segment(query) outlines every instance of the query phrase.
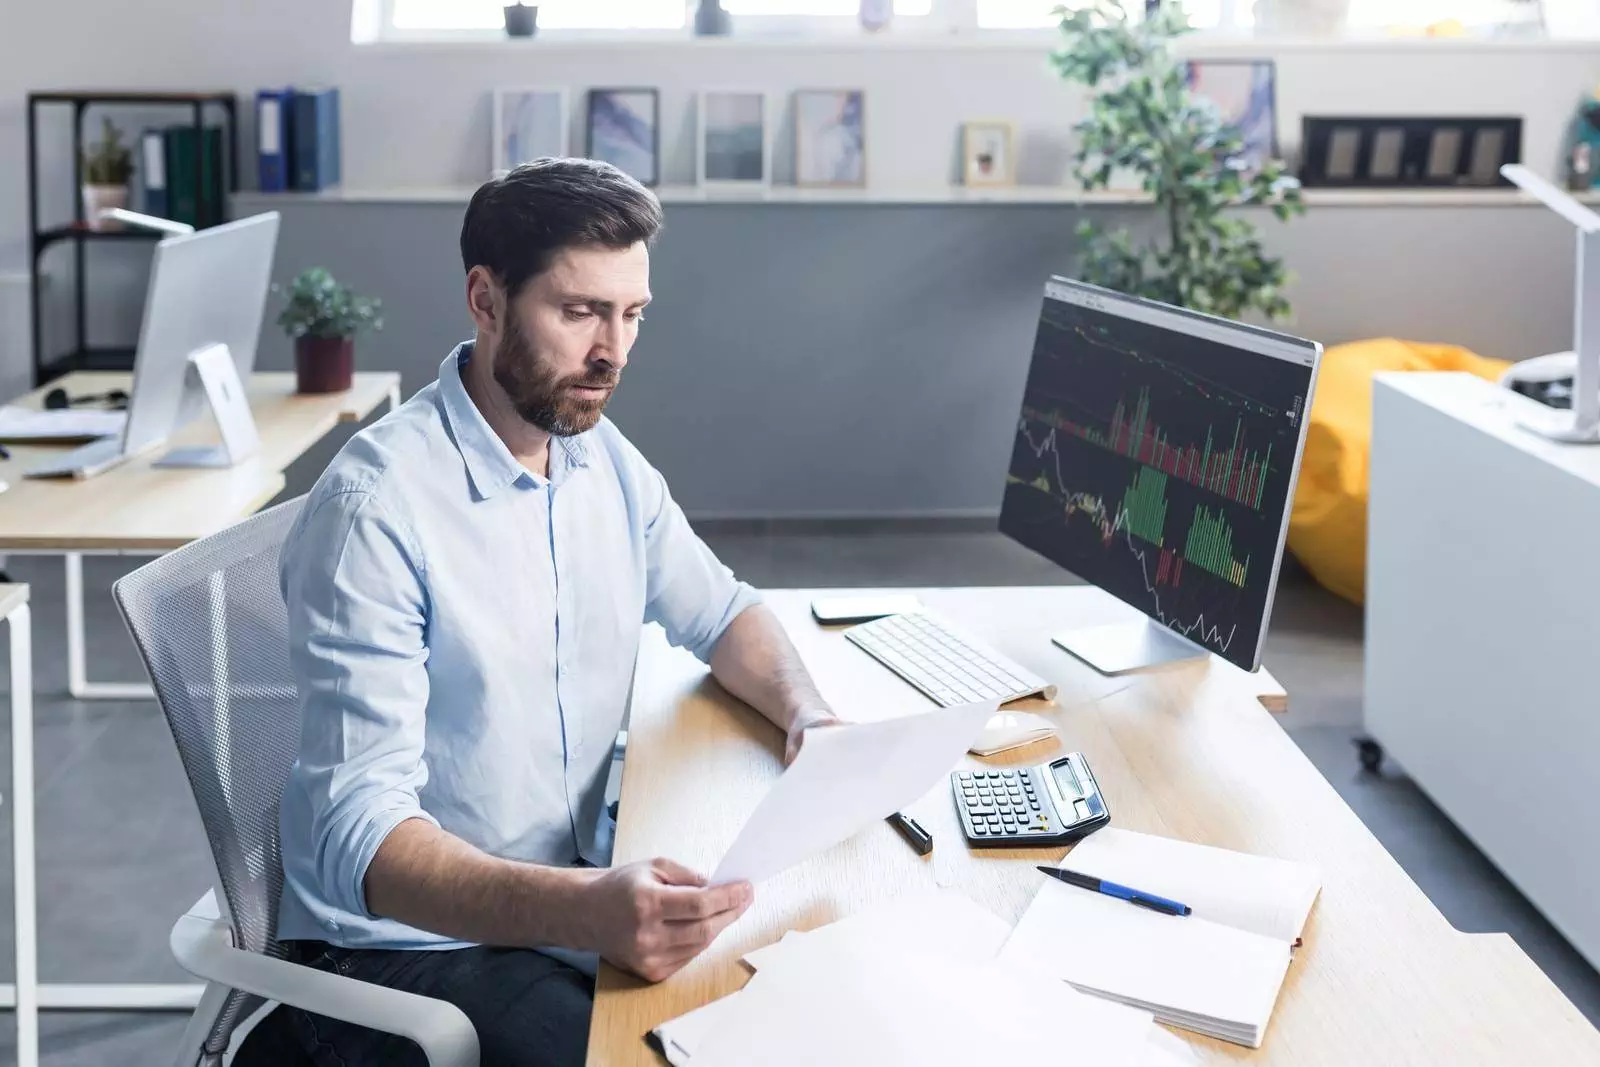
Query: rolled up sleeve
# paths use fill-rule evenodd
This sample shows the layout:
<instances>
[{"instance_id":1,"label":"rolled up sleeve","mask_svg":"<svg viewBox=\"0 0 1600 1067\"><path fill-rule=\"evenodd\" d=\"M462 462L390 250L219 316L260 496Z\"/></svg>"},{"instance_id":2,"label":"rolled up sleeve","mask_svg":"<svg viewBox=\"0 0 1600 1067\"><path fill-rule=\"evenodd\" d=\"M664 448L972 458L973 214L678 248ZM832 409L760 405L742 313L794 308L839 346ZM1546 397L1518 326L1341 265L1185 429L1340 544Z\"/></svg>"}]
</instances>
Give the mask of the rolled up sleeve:
<instances>
[{"instance_id":1,"label":"rolled up sleeve","mask_svg":"<svg viewBox=\"0 0 1600 1067\"><path fill-rule=\"evenodd\" d=\"M383 840L400 822L417 817L439 825L422 807L418 796L429 778L424 752L428 695L425 564L402 524L368 493L353 490L331 493L307 505L310 510L285 546L280 570L288 614L291 668L298 683L302 737L285 796L283 831L284 873L303 900L314 901L333 911L370 918L363 887L367 869Z\"/></svg>"},{"instance_id":2,"label":"rolled up sleeve","mask_svg":"<svg viewBox=\"0 0 1600 1067\"><path fill-rule=\"evenodd\" d=\"M647 569L646 620L661 624L671 642L690 651L703 662L709 662L712 651L725 630L740 613L761 600L754 588L737 580L693 530L669 492L663 477L639 457L636 482L643 496Z\"/></svg>"}]
</instances>

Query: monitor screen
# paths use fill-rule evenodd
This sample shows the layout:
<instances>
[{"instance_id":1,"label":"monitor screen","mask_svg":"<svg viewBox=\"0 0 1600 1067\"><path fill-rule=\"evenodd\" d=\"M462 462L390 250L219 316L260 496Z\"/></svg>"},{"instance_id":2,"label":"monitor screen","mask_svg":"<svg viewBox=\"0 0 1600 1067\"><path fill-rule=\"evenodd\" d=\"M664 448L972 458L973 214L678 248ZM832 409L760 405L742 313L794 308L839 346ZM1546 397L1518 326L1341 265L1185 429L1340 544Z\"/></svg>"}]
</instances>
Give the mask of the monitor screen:
<instances>
[{"instance_id":1,"label":"monitor screen","mask_svg":"<svg viewBox=\"0 0 1600 1067\"><path fill-rule=\"evenodd\" d=\"M1000 518L1002 532L1204 648L1249 671L1257 667L1282 551L1320 347L1311 342L1055 278L1048 284L1015 438Z\"/></svg>"}]
</instances>

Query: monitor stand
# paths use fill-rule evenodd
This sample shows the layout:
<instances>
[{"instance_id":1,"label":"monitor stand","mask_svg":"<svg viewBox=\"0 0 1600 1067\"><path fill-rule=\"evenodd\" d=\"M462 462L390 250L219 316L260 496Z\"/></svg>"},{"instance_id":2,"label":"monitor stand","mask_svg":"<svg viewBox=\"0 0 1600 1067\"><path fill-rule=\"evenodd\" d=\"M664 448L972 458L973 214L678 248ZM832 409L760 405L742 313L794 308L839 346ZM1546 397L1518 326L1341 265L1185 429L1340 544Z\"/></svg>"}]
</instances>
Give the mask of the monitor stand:
<instances>
[{"instance_id":1,"label":"monitor stand","mask_svg":"<svg viewBox=\"0 0 1600 1067\"><path fill-rule=\"evenodd\" d=\"M204 468L225 468L234 466L259 452L259 438L245 389L239 378L227 346L215 343L190 354L189 361L202 385L221 438L221 444L216 446L196 446L171 450L153 465L157 467Z\"/></svg>"},{"instance_id":2,"label":"monitor stand","mask_svg":"<svg viewBox=\"0 0 1600 1067\"><path fill-rule=\"evenodd\" d=\"M1062 631L1052 637L1053 643L1083 661L1103 675L1116 675L1164 664L1205 657L1209 654L1160 625L1145 619L1135 621Z\"/></svg>"}]
</instances>

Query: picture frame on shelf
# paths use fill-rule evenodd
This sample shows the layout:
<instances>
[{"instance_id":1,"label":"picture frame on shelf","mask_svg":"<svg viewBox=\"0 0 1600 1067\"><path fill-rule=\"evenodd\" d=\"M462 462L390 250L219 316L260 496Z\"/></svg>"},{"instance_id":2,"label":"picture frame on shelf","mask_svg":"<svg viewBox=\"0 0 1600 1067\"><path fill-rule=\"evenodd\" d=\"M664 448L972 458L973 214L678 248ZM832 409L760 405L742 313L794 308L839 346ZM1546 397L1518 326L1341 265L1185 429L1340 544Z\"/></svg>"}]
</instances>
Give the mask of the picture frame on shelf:
<instances>
[{"instance_id":1,"label":"picture frame on shelf","mask_svg":"<svg viewBox=\"0 0 1600 1067\"><path fill-rule=\"evenodd\" d=\"M963 123L961 129L962 159L962 182L967 187L993 187L1016 185L1015 131L1012 122L1001 120L976 120Z\"/></svg>"},{"instance_id":2,"label":"picture frame on shelf","mask_svg":"<svg viewBox=\"0 0 1600 1067\"><path fill-rule=\"evenodd\" d=\"M569 92L563 87L504 87L495 89L493 97L493 155L490 172L498 178L516 166L538 158L567 156L571 153L570 135L571 117Z\"/></svg>"},{"instance_id":3,"label":"picture frame on shelf","mask_svg":"<svg viewBox=\"0 0 1600 1067\"><path fill-rule=\"evenodd\" d=\"M653 88L608 88L590 88L587 98L585 153L589 158L609 162L647 186L654 186L660 183L660 161L659 142L660 120L659 91Z\"/></svg>"},{"instance_id":4,"label":"picture frame on shelf","mask_svg":"<svg viewBox=\"0 0 1600 1067\"><path fill-rule=\"evenodd\" d=\"M771 183L771 119L768 95L760 90L717 89L703 91L697 95L697 177L702 186L708 188L764 188Z\"/></svg>"},{"instance_id":5,"label":"picture frame on shelf","mask_svg":"<svg viewBox=\"0 0 1600 1067\"><path fill-rule=\"evenodd\" d=\"M816 187L864 187L867 183L867 146L865 128L865 91L860 89L802 89L794 92L796 185Z\"/></svg>"},{"instance_id":6,"label":"picture frame on shelf","mask_svg":"<svg viewBox=\"0 0 1600 1067\"><path fill-rule=\"evenodd\" d=\"M1189 61L1186 66L1186 83L1190 92L1216 106L1225 124L1238 132L1243 145L1242 161L1248 174L1258 172L1267 161L1278 157L1275 62L1264 59L1206 59Z\"/></svg>"}]
</instances>

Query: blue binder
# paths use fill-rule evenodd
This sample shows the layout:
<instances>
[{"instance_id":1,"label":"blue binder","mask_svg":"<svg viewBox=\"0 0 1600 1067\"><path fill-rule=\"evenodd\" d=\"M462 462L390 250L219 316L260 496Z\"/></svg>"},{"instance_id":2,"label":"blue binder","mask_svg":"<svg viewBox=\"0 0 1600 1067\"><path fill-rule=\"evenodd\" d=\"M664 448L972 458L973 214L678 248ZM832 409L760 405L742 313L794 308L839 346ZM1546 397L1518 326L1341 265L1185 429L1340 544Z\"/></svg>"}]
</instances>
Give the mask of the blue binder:
<instances>
[{"instance_id":1,"label":"blue binder","mask_svg":"<svg viewBox=\"0 0 1600 1067\"><path fill-rule=\"evenodd\" d=\"M139 166L143 191L143 210L146 214L163 218L168 217L169 203L165 143L162 131L154 129L146 129L140 136Z\"/></svg>"},{"instance_id":2,"label":"blue binder","mask_svg":"<svg viewBox=\"0 0 1600 1067\"><path fill-rule=\"evenodd\" d=\"M293 89L263 89L258 92L256 106L258 179L259 189L264 192L280 192L289 190L294 169L294 155L293 121L295 95Z\"/></svg>"},{"instance_id":3,"label":"blue binder","mask_svg":"<svg viewBox=\"0 0 1600 1067\"><path fill-rule=\"evenodd\" d=\"M294 190L312 192L338 185L341 177L340 170L339 94L336 88L295 91L293 112L294 176Z\"/></svg>"}]
</instances>

